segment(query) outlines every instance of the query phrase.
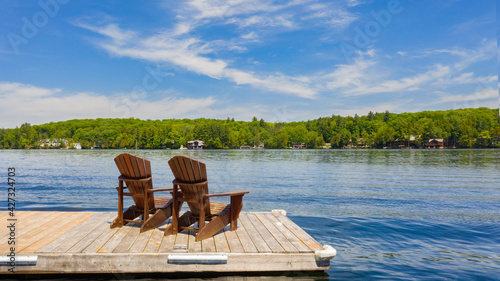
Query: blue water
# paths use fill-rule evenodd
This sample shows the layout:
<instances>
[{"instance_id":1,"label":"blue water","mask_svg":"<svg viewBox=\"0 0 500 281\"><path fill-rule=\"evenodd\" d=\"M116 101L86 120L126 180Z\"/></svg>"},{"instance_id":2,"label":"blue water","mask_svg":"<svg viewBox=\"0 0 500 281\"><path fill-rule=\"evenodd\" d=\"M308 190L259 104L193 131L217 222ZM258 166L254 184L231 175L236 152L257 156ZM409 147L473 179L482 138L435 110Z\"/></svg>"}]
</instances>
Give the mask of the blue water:
<instances>
[{"instance_id":1,"label":"blue water","mask_svg":"<svg viewBox=\"0 0 500 281\"><path fill-rule=\"evenodd\" d=\"M382 279L401 280L500 280L500 150L253 150L247 151L233 150L177 151L140 150L128 151L151 160L155 188L169 187L173 177L167 164L168 159L177 154L185 154L207 163L210 191L214 193L240 189L251 191L244 197L244 211L269 211L273 209L286 209L289 217L321 243L335 247L338 253L331 263L331 268L325 275L295 274L286 273L283 279L298 280L346 279L353 280ZM115 211L117 204L116 190L118 171L112 159L123 150L50 150L0 150L0 165L6 182L8 166L16 168L17 208L25 210L72 210ZM257 278L269 281L277 276Z\"/></svg>"}]
</instances>

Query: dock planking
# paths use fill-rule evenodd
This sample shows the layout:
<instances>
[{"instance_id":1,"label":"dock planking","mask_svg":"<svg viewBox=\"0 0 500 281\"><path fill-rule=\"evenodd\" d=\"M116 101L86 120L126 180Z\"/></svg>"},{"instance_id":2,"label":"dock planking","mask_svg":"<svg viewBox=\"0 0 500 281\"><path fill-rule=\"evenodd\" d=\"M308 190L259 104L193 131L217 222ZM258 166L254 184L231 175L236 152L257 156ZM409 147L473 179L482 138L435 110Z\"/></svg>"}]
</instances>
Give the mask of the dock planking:
<instances>
[{"instance_id":1,"label":"dock planking","mask_svg":"<svg viewBox=\"0 0 500 281\"><path fill-rule=\"evenodd\" d=\"M329 269L329 262L317 262L317 252L324 249L320 244L286 216L277 212L248 213L242 212L239 218L237 231L230 231L228 226L212 237L201 241L195 241L195 232L186 229L176 235L164 236L163 232L170 219L155 229L140 233L140 224L130 223L120 228L110 229L110 225L117 213L110 212L17 211L16 246L16 256L37 256L36 266L16 266L15 272L29 274L58 273L158 273L199 272L250 272L273 271L321 271ZM198 263L179 264L168 261L171 254L196 255L203 258L215 255L224 255L228 262L216 264ZM0 255L5 256L10 253L10 247L7 243L10 233L4 229L0 231L0 239L6 243L0 244ZM9 273L8 266L0 265L0 273ZM6 212L0 212L0 217L6 224L8 217Z\"/></svg>"}]
</instances>

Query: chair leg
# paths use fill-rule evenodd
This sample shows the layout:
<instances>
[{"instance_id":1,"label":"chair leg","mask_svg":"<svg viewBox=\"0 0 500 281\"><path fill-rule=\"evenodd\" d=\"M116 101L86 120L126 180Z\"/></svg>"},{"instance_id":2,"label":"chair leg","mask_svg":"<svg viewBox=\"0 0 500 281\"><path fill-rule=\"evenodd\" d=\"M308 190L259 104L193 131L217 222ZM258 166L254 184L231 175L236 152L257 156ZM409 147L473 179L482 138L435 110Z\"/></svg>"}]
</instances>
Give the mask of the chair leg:
<instances>
[{"instance_id":1,"label":"chair leg","mask_svg":"<svg viewBox=\"0 0 500 281\"><path fill-rule=\"evenodd\" d=\"M111 223L110 228L121 227L124 225L124 219L131 220L135 219L136 217L134 210L128 209L126 211L121 213L121 217L120 214L119 214L117 218Z\"/></svg>"},{"instance_id":2,"label":"chair leg","mask_svg":"<svg viewBox=\"0 0 500 281\"><path fill-rule=\"evenodd\" d=\"M200 198L199 205L200 207L201 205L199 212L198 224L198 228L201 229L205 226L205 218L206 220L205 213L205 208L203 204L203 198Z\"/></svg>"},{"instance_id":3,"label":"chair leg","mask_svg":"<svg viewBox=\"0 0 500 281\"><path fill-rule=\"evenodd\" d=\"M236 196L231 196L230 221L230 231L234 231L237 230L237 221L239 217L239 214L242 208L242 201L243 195L240 195Z\"/></svg>"},{"instance_id":4,"label":"chair leg","mask_svg":"<svg viewBox=\"0 0 500 281\"><path fill-rule=\"evenodd\" d=\"M191 215L189 212L185 212L178 220L177 227L186 227L190 225L191 225L190 219L189 219ZM165 237L166 236L176 234L178 233L178 231L174 232L173 229L173 223L168 225L167 226L164 232Z\"/></svg>"},{"instance_id":5,"label":"chair leg","mask_svg":"<svg viewBox=\"0 0 500 281\"><path fill-rule=\"evenodd\" d=\"M180 202L177 200L181 195L178 190L178 185L174 184L173 188L173 192L171 192L173 201L172 204L172 222L166 229L164 235L167 236L165 235L177 234L179 230L178 226L179 222L178 223L179 220Z\"/></svg>"},{"instance_id":6,"label":"chair leg","mask_svg":"<svg viewBox=\"0 0 500 281\"><path fill-rule=\"evenodd\" d=\"M148 219L143 223L141 227L140 232L143 232L157 227L165 221L172 216L173 203L172 199L165 208L162 208L158 210ZM179 204L178 202L178 207L181 208L183 203L184 202L180 202Z\"/></svg>"},{"instance_id":7,"label":"chair leg","mask_svg":"<svg viewBox=\"0 0 500 281\"><path fill-rule=\"evenodd\" d=\"M195 241L201 241L203 240L211 237L221 230L227 225L229 224L230 220L230 212L228 209L227 211L215 217L213 217L211 221L202 228L200 228L197 235L196 236Z\"/></svg>"},{"instance_id":8,"label":"chair leg","mask_svg":"<svg viewBox=\"0 0 500 281\"><path fill-rule=\"evenodd\" d=\"M123 181L119 180L118 200L118 219L119 227L123 226L123 204Z\"/></svg>"},{"instance_id":9,"label":"chair leg","mask_svg":"<svg viewBox=\"0 0 500 281\"><path fill-rule=\"evenodd\" d=\"M148 190L145 186L144 189L144 205L143 218L143 222L145 222L149 217L149 210L150 212L149 205ZM153 207L154 209L154 206Z\"/></svg>"},{"instance_id":10,"label":"chair leg","mask_svg":"<svg viewBox=\"0 0 500 281\"><path fill-rule=\"evenodd\" d=\"M118 195L118 215L116 219L114 220L110 226L110 228L118 227L122 227L124 223L123 201L123 181L119 180Z\"/></svg>"}]
</instances>

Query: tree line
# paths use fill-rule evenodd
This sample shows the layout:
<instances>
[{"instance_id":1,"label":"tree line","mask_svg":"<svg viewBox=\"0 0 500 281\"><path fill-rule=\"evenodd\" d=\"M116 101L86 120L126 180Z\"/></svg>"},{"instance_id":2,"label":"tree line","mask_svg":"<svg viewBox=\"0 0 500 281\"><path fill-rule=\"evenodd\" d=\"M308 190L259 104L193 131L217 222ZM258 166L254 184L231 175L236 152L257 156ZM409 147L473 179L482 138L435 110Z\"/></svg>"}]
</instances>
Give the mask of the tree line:
<instances>
[{"instance_id":1,"label":"tree line","mask_svg":"<svg viewBox=\"0 0 500 281\"><path fill-rule=\"evenodd\" d=\"M252 121L235 121L233 117L226 120L204 119L182 119L142 120L134 118L122 119L85 119L56 122L33 126L27 123L13 129L0 129L0 149L38 149L45 140L65 140L69 143L80 143L83 148L99 147L113 149L127 148L152 149L176 149L190 141L196 139L204 141L206 148L218 149L251 146L278 149L288 148L295 144L302 144L307 148L319 148L328 143L334 148L353 147L376 148L389 147L404 143L422 148L431 139L443 139L447 147L466 148L489 148L500 147L499 109L479 108L471 108L442 111L426 111L414 113L370 113L364 116L345 117L333 115L312 120L296 122L283 122L271 123L254 117Z\"/></svg>"}]
</instances>

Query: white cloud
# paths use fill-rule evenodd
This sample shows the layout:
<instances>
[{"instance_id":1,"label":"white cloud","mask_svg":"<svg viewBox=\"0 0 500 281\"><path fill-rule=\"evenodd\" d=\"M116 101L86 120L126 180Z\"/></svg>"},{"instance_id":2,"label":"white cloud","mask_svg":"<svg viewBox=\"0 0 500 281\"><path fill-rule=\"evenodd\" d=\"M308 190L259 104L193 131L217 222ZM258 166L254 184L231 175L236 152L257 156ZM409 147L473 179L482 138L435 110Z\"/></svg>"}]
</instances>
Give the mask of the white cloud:
<instances>
[{"instance_id":1,"label":"white cloud","mask_svg":"<svg viewBox=\"0 0 500 281\"><path fill-rule=\"evenodd\" d=\"M246 34L241 35L241 38L249 40L255 40L259 37L258 36L254 31L250 32Z\"/></svg>"},{"instance_id":2,"label":"white cloud","mask_svg":"<svg viewBox=\"0 0 500 281\"><path fill-rule=\"evenodd\" d=\"M450 67L437 64L433 69L432 69L424 73L418 74L410 77L406 77L398 80L390 80L379 83L372 83L370 84L364 83L355 88L349 90L344 93L351 95L362 95L380 93L386 93L408 91L415 91L421 89L421 86L444 76L449 75L450 71Z\"/></svg>"},{"instance_id":3,"label":"white cloud","mask_svg":"<svg viewBox=\"0 0 500 281\"><path fill-rule=\"evenodd\" d=\"M495 103L497 103L498 95L498 89L491 88L481 87L471 94L457 94L441 93L437 93L440 95L439 100L433 104L451 103L455 103L457 105L453 108L475 107L484 106L493 108L499 105Z\"/></svg>"},{"instance_id":4,"label":"white cloud","mask_svg":"<svg viewBox=\"0 0 500 281\"><path fill-rule=\"evenodd\" d=\"M375 61L366 59L365 57L357 57L352 64L338 65L335 71L323 77L326 83L326 90L334 90L344 88L358 88L363 86L368 76L367 70L375 65Z\"/></svg>"},{"instance_id":5,"label":"white cloud","mask_svg":"<svg viewBox=\"0 0 500 281\"><path fill-rule=\"evenodd\" d=\"M101 47L114 55L133 58L137 59L141 59L153 62L169 62L175 65L196 73L206 75L213 78L221 78L223 71L227 65L224 61L217 59L212 59L199 55L207 52L202 44L201 46L198 40L191 38L183 40L172 39L164 35L160 35L129 42L127 46L118 45L110 43L100 43Z\"/></svg>"},{"instance_id":6,"label":"white cloud","mask_svg":"<svg viewBox=\"0 0 500 281\"><path fill-rule=\"evenodd\" d=\"M495 58L497 50L497 44L496 40L488 40L484 39L479 47L474 49L467 49L460 47L455 47L447 49L441 49L429 51L423 51L422 54L427 55L436 55L449 54L457 57L460 59L453 66L459 70L463 70L469 66L475 63L482 61L489 60Z\"/></svg>"},{"instance_id":7,"label":"white cloud","mask_svg":"<svg viewBox=\"0 0 500 281\"><path fill-rule=\"evenodd\" d=\"M102 118L127 118L131 117L143 119L193 118L209 118L224 119L231 116L237 120L250 120L254 116L268 120L274 120L277 116L282 117L273 106L258 104L248 104L244 106L234 106L230 100L218 100L211 96L200 98L181 98L172 96L156 101L149 101L144 97L139 97L131 93L124 93L109 97L93 93L66 93L60 89L48 89L25 84L9 82L0 82L0 98L4 101L0 105L2 116L0 120L0 128L11 128L18 127L26 122L34 125L73 119ZM312 115L310 111L304 110L303 114ZM169 91L170 96L175 93ZM280 119L279 121L293 121ZM314 119L314 114L310 117Z\"/></svg>"},{"instance_id":8,"label":"white cloud","mask_svg":"<svg viewBox=\"0 0 500 281\"><path fill-rule=\"evenodd\" d=\"M355 6L364 4L369 1L355 0L347 0L347 5L352 7Z\"/></svg>"},{"instance_id":9,"label":"white cloud","mask_svg":"<svg viewBox=\"0 0 500 281\"><path fill-rule=\"evenodd\" d=\"M156 102L144 101L138 101L139 105L135 111L134 116L142 116L138 118L149 119L155 119L176 118L183 117L189 114L195 115L198 117L202 116L202 112L207 109L216 104L217 100L209 95L208 97L196 99L197 98L181 98L169 97Z\"/></svg>"},{"instance_id":10,"label":"white cloud","mask_svg":"<svg viewBox=\"0 0 500 281\"><path fill-rule=\"evenodd\" d=\"M443 86L447 85L468 84L472 84L489 83L496 82L498 78L496 75L480 77L476 77L474 73L472 72L468 72L466 73L462 73L455 77L445 77L437 79L433 84L434 85L439 85Z\"/></svg>"},{"instance_id":11,"label":"white cloud","mask_svg":"<svg viewBox=\"0 0 500 281\"><path fill-rule=\"evenodd\" d=\"M245 44L249 43L258 44L265 40L259 32L273 33L325 24L329 26L345 27L357 19L355 15L346 10L346 4L332 3L318 4L311 0L276 1L248 0L215 1L209 0L190 0L180 4L180 8L176 9L177 21L171 30L152 31L153 35L140 34L134 31L121 29L114 21L106 25L101 21L97 24L77 22L76 25L102 35L105 39L97 40L96 45L113 55L143 60L156 63L166 62L185 70L217 79L226 79L239 85L247 85L267 91L283 93L305 98L313 98L317 97L319 87L299 77L293 77L270 71L263 73L254 73L233 66L230 60L217 57L220 51L247 52L248 48ZM191 35L193 31L201 26L211 25L236 24L239 28L235 32L240 34L229 39L225 38L206 41L201 38ZM350 1L350 6L361 4L357 1Z\"/></svg>"},{"instance_id":12,"label":"white cloud","mask_svg":"<svg viewBox=\"0 0 500 281\"><path fill-rule=\"evenodd\" d=\"M224 18L242 15L252 14L258 12L274 12L290 6L295 5L301 1L291 1L285 4L275 4L270 1L248 0L215 1L211 0L192 0L185 3L187 4L183 12L184 15L188 15L197 20L216 18Z\"/></svg>"},{"instance_id":13,"label":"white cloud","mask_svg":"<svg viewBox=\"0 0 500 281\"><path fill-rule=\"evenodd\" d=\"M481 18L475 18L471 20L457 24L453 26L453 33L456 34L461 34L481 29L488 25L495 24L494 18L492 21L491 17L483 17Z\"/></svg>"},{"instance_id":14,"label":"white cloud","mask_svg":"<svg viewBox=\"0 0 500 281\"><path fill-rule=\"evenodd\" d=\"M269 114L267 106L258 104L250 104L243 106L237 106L224 104L223 106L215 106L207 108L201 113L199 112L193 112L185 114L186 118L191 118L191 119L203 117L203 118L224 119L228 117L233 118L236 120L244 120L248 121L252 120L252 117L257 116L260 118L266 118Z\"/></svg>"},{"instance_id":15,"label":"white cloud","mask_svg":"<svg viewBox=\"0 0 500 281\"><path fill-rule=\"evenodd\" d=\"M148 35L121 29L115 24L95 26L84 24L78 25L105 36L103 40L98 41L97 45L114 55L158 63L168 63L178 68L216 79L225 79L237 85L246 85L269 92L283 93L303 98L316 99L321 93L339 96L355 96L379 94L404 94L417 91L431 92L437 88L457 84L470 84L480 82L491 82L496 76L476 77L473 72L461 73L464 69L475 63L492 57L492 49L496 49L496 43L491 40L484 40L477 49L450 48L420 52L426 56L435 56L441 58L434 61L432 66L410 60L417 58L404 49L389 58L391 66L386 62L387 56L377 56L374 49L356 52L353 63L336 65L330 72L301 77L283 74L278 71L252 72L236 66L233 61L217 56L224 52L247 52L251 45L244 44L262 44L265 40L264 28L269 28L275 32L282 32L287 29L309 28L316 25L328 23L337 27L346 27L357 19L357 15L348 11L346 5L350 7L362 4L367 1L348 1L342 4L335 2L319 3L307 0L282 2L251 0L212 1L206 0L193 0L183 3L178 11L177 22L172 29ZM192 32L201 25L218 27L232 23L240 28L235 28L233 38L213 39L206 41L202 38L193 36ZM397 71L403 69L401 62L407 63L404 74ZM446 63L441 59L444 54L448 54ZM413 69L407 65L418 66Z\"/></svg>"},{"instance_id":16,"label":"white cloud","mask_svg":"<svg viewBox=\"0 0 500 281\"><path fill-rule=\"evenodd\" d=\"M434 55L451 54L455 59L445 64L437 64L428 67L425 71L411 75L404 76L391 69L401 69L400 65L396 64L398 61L391 57L391 67L385 67L385 61L378 57L373 49L362 52L357 52L357 57L349 64L338 65L332 73L322 76L317 80L325 82L323 90L335 90L346 96L355 96L390 93L405 93L424 90L428 92L441 88L446 88L452 85L490 84L497 81L497 75L478 77L472 72L461 72L467 67L475 63L491 58L495 54L492 41L483 41L479 47L474 49L452 48L421 52L427 55ZM400 59L408 65L421 65L413 60L420 58L409 55L406 51L399 51ZM391 79L390 77L401 77Z\"/></svg>"},{"instance_id":17,"label":"white cloud","mask_svg":"<svg viewBox=\"0 0 500 281\"><path fill-rule=\"evenodd\" d=\"M301 17L302 20L314 20L316 24L325 24L331 26L335 28L345 28L358 19L358 16L348 11L344 8L334 3L335 4L317 4L309 5L305 8L311 12Z\"/></svg>"},{"instance_id":18,"label":"white cloud","mask_svg":"<svg viewBox=\"0 0 500 281\"><path fill-rule=\"evenodd\" d=\"M50 96L61 91L61 89L53 89L51 90L47 89L39 88L29 85L25 85L18 83L14 83L0 82L0 97L9 99L17 97L20 98L30 99L40 97L45 97Z\"/></svg>"},{"instance_id":19,"label":"white cloud","mask_svg":"<svg viewBox=\"0 0 500 281\"><path fill-rule=\"evenodd\" d=\"M84 28L98 33L105 36L113 40L114 44L122 45L127 42L135 39L137 34L132 31L125 31L121 29L114 23L108 24L100 27L87 24L80 22L78 22L74 25Z\"/></svg>"},{"instance_id":20,"label":"white cloud","mask_svg":"<svg viewBox=\"0 0 500 281\"><path fill-rule=\"evenodd\" d=\"M399 100L395 102L380 103L376 104L372 104L365 106L358 106L352 109L333 109L333 114L337 115L346 116L353 116L356 114L360 115L358 116L367 115L370 111L375 112L386 112L384 111L394 112L399 110L403 107L413 102L413 99L407 99L405 100Z\"/></svg>"},{"instance_id":21,"label":"white cloud","mask_svg":"<svg viewBox=\"0 0 500 281\"><path fill-rule=\"evenodd\" d=\"M306 83L297 78L280 75L258 75L233 68L228 67L228 63L220 59L212 59L202 55L212 52L210 48L216 45L215 43L209 44L203 44L195 38L179 39L172 38L168 34L164 34L143 38L136 38L126 44L115 44L112 42L102 42L97 44L113 55L145 60L156 63L161 62L168 62L174 65L195 73L218 79L225 78L239 85L248 85L268 91L284 93L306 98L314 98L317 92ZM99 27L92 27L93 30L101 34L105 34L105 32L101 32ZM101 28L108 30L107 26Z\"/></svg>"},{"instance_id":22,"label":"white cloud","mask_svg":"<svg viewBox=\"0 0 500 281\"><path fill-rule=\"evenodd\" d=\"M176 25L172 34L173 36L177 36L189 33L191 31L192 27L192 25L188 22L181 22Z\"/></svg>"},{"instance_id":23,"label":"white cloud","mask_svg":"<svg viewBox=\"0 0 500 281\"><path fill-rule=\"evenodd\" d=\"M120 94L113 98L93 93L64 93L59 89L48 89L19 83L5 82L0 82L0 97L2 101L0 108L1 115L0 128L13 128L27 122L33 124L39 124L72 119L95 118L124 118L133 117L145 119L183 118L187 116L203 117L206 111L216 104L217 100L211 96L197 99L193 98L186 98L168 97L158 101L149 101L137 99L131 94Z\"/></svg>"},{"instance_id":24,"label":"white cloud","mask_svg":"<svg viewBox=\"0 0 500 281\"><path fill-rule=\"evenodd\" d=\"M243 18L231 18L225 22L228 24L234 24L241 28L254 27L260 27L258 28L267 27L277 27L296 28L295 23L291 19L291 15L279 15L271 17L263 15L254 15L249 17Z\"/></svg>"},{"instance_id":25,"label":"white cloud","mask_svg":"<svg viewBox=\"0 0 500 281\"><path fill-rule=\"evenodd\" d=\"M243 85L247 84L269 91L286 93L305 98L315 98L317 91L309 87L309 83L300 78L290 77L282 75L275 76L273 75L263 78L259 78L252 74L234 69L225 69L225 76L238 85Z\"/></svg>"}]
</instances>

